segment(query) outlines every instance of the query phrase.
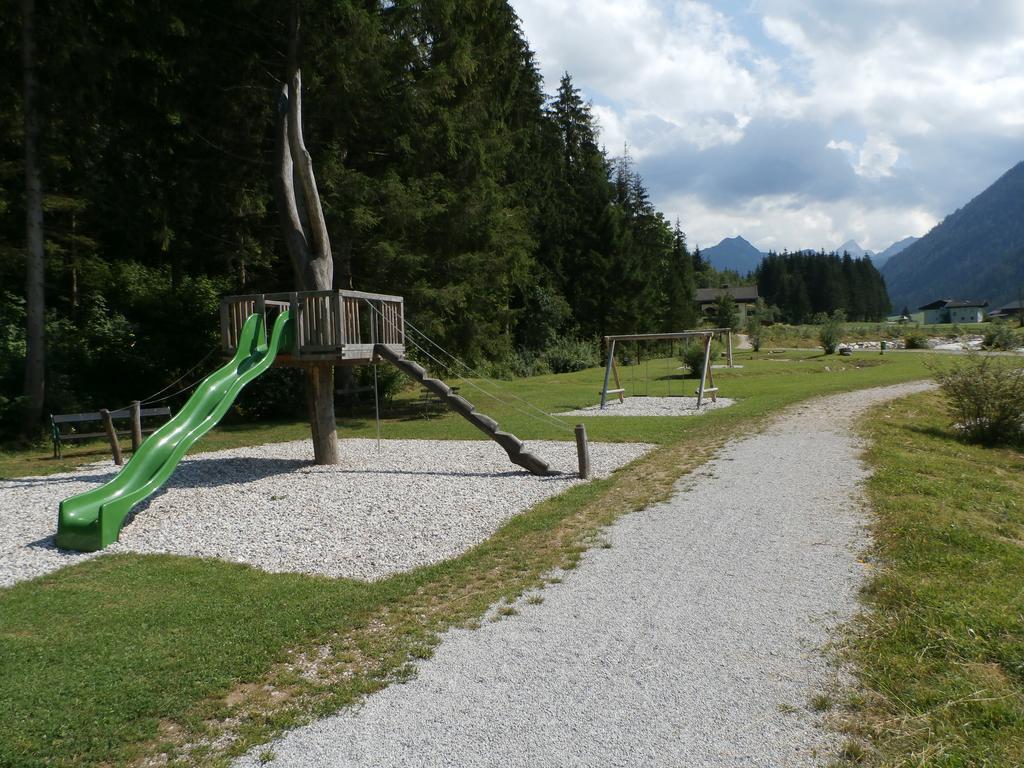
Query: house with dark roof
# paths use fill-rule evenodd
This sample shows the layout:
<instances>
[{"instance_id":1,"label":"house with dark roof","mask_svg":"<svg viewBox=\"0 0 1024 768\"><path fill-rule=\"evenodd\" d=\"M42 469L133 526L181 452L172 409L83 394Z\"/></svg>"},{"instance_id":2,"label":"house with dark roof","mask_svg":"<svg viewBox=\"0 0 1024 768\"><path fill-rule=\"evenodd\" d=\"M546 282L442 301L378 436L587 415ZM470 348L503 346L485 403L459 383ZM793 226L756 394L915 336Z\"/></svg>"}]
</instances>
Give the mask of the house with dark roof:
<instances>
[{"instance_id":1,"label":"house with dark roof","mask_svg":"<svg viewBox=\"0 0 1024 768\"><path fill-rule=\"evenodd\" d=\"M941 299L919 307L918 311L923 313L922 324L945 324L978 323L983 322L988 302L964 300Z\"/></svg>"},{"instance_id":2,"label":"house with dark roof","mask_svg":"<svg viewBox=\"0 0 1024 768\"><path fill-rule=\"evenodd\" d=\"M994 310L987 315L989 320L1014 318L1021 319L1024 315L1024 301L1013 301Z\"/></svg>"},{"instance_id":3,"label":"house with dark roof","mask_svg":"<svg viewBox=\"0 0 1024 768\"><path fill-rule=\"evenodd\" d=\"M748 309L753 307L758 298L757 286L731 286L726 284L716 288L700 288L696 290L695 300L702 314L706 315L712 313L718 299L725 295L731 295L739 308L741 320L745 319Z\"/></svg>"}]
</instances>

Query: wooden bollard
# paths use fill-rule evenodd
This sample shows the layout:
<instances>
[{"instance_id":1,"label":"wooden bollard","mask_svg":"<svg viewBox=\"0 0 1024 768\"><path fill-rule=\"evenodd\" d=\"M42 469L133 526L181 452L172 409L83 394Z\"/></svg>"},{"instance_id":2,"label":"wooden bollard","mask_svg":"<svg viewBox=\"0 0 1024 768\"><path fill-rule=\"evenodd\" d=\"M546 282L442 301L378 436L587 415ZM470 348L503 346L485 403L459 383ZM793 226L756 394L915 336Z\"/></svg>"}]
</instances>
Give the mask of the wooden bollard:
<instances>
[{"instance_id":1,"label":"wooden bollard","mask_svg":"<svg viewBox=\"0 0 1024 768\"><path fill-rule=\"evenodd\" d=\"M142 443L141 410L141 403L137 400L131 401L131 432L132 450L133 454L138 451Z\"/></svg>"},{"instance_id":2,"label":"wooden bollard","mask_svg":"<svg viewBox=\"0 0 1024 768\"><path fill-rule=\"evenodd\" d=\"M589 479L591 474L591 469L588 440L584 423L575 426L575 432L578 456L579 468L579 477L582 479Z\"/></svg>"},{"instance_id":3,"label":"wooden bollard","mask_svg":"<svg viewBox=\"0 0 1024 768\"><path fill-rule=\"evenodd\" d=\"M121 466L123 462L121 451L117 435L109 409L100 409L101 418L110 443L113 459L116 465Z\"/></svg>"}]
</instances>

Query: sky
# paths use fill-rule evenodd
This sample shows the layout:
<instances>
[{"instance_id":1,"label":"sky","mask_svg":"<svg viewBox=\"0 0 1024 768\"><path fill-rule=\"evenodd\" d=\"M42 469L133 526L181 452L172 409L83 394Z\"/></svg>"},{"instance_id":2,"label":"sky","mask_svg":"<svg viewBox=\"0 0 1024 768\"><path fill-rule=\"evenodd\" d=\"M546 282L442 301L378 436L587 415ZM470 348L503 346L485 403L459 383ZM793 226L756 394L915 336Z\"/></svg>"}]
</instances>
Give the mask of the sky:
<instances>
[{"instance_id":1,"label":"sky","mask_svg":"<svg viewBox=\"0 0 1024 768\"><path fill-rule=\"evenodd\" d=\"M628 147L658 209L681 223L691 245L708 246L740 234L762 249L833 248L851 239L876 252L909 235L921 236L1024 158L1024 0L527 0L511 0L545 80L545 89L552 94L566 70L593 108L607 152L617 157Z\"/></svg>"}]
</instances>

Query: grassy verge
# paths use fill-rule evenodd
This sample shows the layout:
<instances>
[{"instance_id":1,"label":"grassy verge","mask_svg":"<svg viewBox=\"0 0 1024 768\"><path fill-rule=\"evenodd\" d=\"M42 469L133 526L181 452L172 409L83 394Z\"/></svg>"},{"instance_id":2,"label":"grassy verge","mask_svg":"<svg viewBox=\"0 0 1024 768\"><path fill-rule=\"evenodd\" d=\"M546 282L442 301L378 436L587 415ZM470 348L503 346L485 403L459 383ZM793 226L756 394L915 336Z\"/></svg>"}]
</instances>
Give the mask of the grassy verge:
<instances>
[{"instance_id":1,"label":"grassy verge","mask_svg":"<svg viewBox=\"0 0 1024 768\"><path fill-rule=\"evenodd\" d=\"M850 651L861 687L845 717L845 727L871 745L863 760L881 766L1019 766L1024 760L1024 456L1011 450L982 448L961 443L952 434L938 394L926 394L884 405L875 411L863 430L872 443L867 456L876 471L867 488L877 515L874 533L881 566L865 594L868 610L855 630Z\"/></svg>"},{"instance_id":2,"label":"grassy verge","mask_svg":"<svg viewBox=\"0 0 1024 768\"><path fill-rule=\"evenodd\" d=\"M213 766L285 728L352 702L365 693L409 674L409 662L430 655L441 631L454 625L471 626L494 603L513 600L525 590L544 585L553 569L572 567L600 530L622 514L667 497L676 479L705 461L727 439L757 429L772 411L811 396L920 378L925 374L920 356L834 358L795 352L784 359L741 359L745 368L718 372L723 395L741 398L739 405L697 418L598 418L585 420L594 440L646 440L662 447L608 479L580 486L509 521L493 538L455 559L373 584L300 576L272 575L229 563L162 556L122 556L98 558L0 592L0 766L131 764L153 754L169 754L172 760ZM515 382L511 390L548 412L594 403L601 373L593 370L564 376L547 376ZM385 437L475 438L473 427L451 417L426 419L407 417L391 418L384 426ZM472 398L526 438L568 438L562 428L536 420L514 407ZM683 385L668 362L662 375L653 362L623 374L628 390L635 393L646 379L648 394L678 393ZM221 446L265 441L265 430L220 430ZM373 435L372 420L351 420L345 434ZM273 427L289 437L295 424ZM631 384L631 372L645 377Z\"/></svg>"}]
</instances>

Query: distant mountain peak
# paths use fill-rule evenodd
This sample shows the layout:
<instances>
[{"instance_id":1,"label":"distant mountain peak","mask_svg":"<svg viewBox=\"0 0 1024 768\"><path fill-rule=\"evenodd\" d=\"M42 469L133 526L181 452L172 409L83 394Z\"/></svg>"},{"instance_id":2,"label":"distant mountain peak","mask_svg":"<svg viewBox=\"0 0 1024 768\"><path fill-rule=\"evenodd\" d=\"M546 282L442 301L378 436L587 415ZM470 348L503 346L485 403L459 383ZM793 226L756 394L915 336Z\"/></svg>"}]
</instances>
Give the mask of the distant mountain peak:
<instances>
[{"instance_id":1,"label":"distant mountain peak","mask_svg":"<svg viewBox=\"0 0 1024 768\"><path fill-rule=\"evenodd\" d=\"M743 275L756 270L765 255L742 236L738 236L725 238L715 246L702 250L702 255L711 265L720 270L731 269Z\"/></svg>"},{"instance_id":2,"label":"distant mountain peak","mask_svg":"<svg viewBox=\"0 0 1024 768\"><path fill-rule=\"evenodd\" d=\"M849 255L855 258L861 258L865 256L873 256L874 252L862 248L855 240L850 239L837 248L836 252L841 255L845 252L851 254Z\"/></svg>"}]
</instances>

